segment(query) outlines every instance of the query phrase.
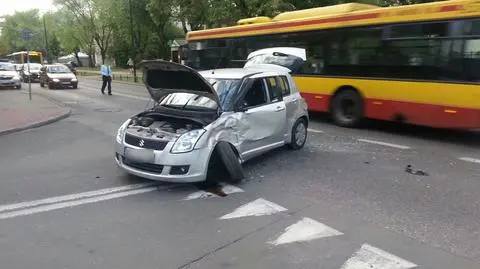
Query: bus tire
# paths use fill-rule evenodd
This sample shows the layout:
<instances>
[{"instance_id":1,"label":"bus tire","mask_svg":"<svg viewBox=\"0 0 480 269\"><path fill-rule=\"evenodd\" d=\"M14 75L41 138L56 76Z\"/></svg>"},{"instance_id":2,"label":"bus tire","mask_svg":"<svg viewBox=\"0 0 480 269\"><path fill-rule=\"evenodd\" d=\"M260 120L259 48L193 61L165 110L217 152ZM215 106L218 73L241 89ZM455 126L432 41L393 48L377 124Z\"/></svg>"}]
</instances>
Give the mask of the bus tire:
<instances>
[{"instance_id":1,"label":"bus tire","mask_svg":"<svg viewBox=\"0 0 480 269\"><path fill-rule=\"evenodd\" d=\"M359 126L363 118L364 112L364 104L363 99L359 93L351 88L342 90L335 94L332 100L331 107L331 114L334 122L339 126L351 128Z\"/></svg>"}]
</instances>

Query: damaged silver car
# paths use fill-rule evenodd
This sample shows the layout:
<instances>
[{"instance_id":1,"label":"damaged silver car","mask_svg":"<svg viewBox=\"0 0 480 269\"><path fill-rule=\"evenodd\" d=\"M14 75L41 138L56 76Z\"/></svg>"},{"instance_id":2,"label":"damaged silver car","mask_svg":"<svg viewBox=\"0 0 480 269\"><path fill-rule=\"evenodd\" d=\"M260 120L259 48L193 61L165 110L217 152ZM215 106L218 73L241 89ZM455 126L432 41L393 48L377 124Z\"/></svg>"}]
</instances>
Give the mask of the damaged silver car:
<instances>
[{"instance_id":1,"label":"damaged silver car","mask_svg":"<svg viewBox=\"0 0 480 269\"><path fill-rule=\"evenodd\" d=\"M141 62L144 83L155 103L154 107L138 114L127 120L118 130L116 137L116 151L115 158L118 165L128 173L150 179L171 182L199 182L207 180L215 181L219 180L240 181L243 177L242 162L272 150L286 145L293 149L303 148L307 138L308 116L306 103L299 93L288 69L280 66L250 66L246 68L213 70L198 72L186 66L160 60Z\"/></svg>"}]
</instances>

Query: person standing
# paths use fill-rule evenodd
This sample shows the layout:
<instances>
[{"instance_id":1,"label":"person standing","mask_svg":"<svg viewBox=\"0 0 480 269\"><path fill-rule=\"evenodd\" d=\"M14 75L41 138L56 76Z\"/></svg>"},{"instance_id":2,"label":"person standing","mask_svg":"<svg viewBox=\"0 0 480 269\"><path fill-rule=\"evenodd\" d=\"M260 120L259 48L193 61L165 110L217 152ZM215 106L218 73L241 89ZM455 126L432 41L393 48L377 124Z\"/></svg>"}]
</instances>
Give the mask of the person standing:
<instances>
[{"instance_id":1,"label":"person standing","mask_svg":"<svg viewBox=\"0 0 480 269\"><path fill-rule=\"evenodd\" d=\"M102 83L101 93L104 94L105 94L105 88L107 85L108 83L108 94L111 95L112 95L111 89L112 73L110 65L104 64L102 64L101 68L101 72L103 84Z\"/></svg>"}]
</instances>

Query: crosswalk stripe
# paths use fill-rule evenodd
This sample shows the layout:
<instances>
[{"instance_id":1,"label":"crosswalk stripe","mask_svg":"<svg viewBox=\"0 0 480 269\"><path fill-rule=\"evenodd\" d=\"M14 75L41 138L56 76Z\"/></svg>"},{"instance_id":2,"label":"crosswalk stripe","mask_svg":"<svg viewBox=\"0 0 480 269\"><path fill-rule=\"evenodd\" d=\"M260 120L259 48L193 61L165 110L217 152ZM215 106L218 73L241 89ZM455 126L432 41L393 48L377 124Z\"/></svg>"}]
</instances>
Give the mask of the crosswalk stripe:
<instances>
[{"instance_id":1,"label":"crosswalk stripe","mask_svg":"<svg viewBox=\"0 0 480 269\"><path fill-rule=\"evenodd\" d=\"M244 217L251 216L257 216L270 215L278 213L283 211L287 211L287 209L279 205L261 198L239 207L232 212L220 217L220 219L231 219Z\"/></svg>"},{"instance_id":2,"label":"crosswalk stripe","mask_svg":"<svg viewBox=\"0 0 480 269\"><path fill-rule=\"evenodd\" d=\"M268 242L271 244L276 245L286 244L296 242L302 242L309 241L321 238L341 235L344 234L328 226L310 218L306 217L294 224L286 228L284 233L280 235L277 239L272 242Z\"/></svg>"},{"instance_id":3,"label":"crosswalk stripe","mask_svg":"<svg viewBox=\"0 0 480 269\"><path fill-rule=\"evenodd\" d=\"M341 269L408 269L417 267L417 265L378 248L372 246L368 244L363 244L359 250L350 258L344 263Z\"/></svg>"}]
</instances>

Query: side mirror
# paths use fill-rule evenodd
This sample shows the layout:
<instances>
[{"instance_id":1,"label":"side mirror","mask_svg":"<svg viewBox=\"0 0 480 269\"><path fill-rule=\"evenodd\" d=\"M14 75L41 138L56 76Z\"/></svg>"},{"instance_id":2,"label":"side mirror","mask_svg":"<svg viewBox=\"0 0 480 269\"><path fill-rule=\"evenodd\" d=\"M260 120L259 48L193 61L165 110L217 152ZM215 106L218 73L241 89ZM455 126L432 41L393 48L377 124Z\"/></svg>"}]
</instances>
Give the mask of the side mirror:
<instances>
[{"instance_id":1,"label":"side mirror","mask_svg":"<svg viewBox=\"0 0 480 269\"><path fill-rule=\"evenodd\" d=\"M248 108L247 110L248 104L244 101L240 102L235 106L235 112L244 112L248 110Z\"/></svg>"}]
</instances>

